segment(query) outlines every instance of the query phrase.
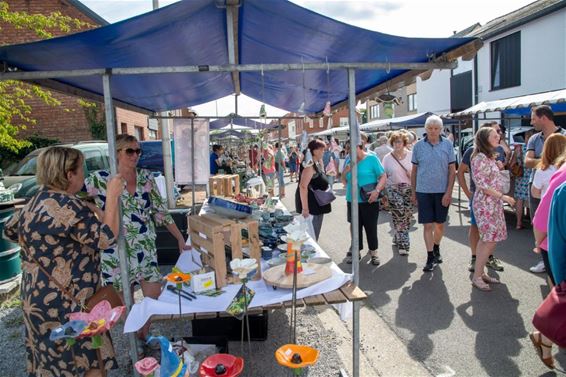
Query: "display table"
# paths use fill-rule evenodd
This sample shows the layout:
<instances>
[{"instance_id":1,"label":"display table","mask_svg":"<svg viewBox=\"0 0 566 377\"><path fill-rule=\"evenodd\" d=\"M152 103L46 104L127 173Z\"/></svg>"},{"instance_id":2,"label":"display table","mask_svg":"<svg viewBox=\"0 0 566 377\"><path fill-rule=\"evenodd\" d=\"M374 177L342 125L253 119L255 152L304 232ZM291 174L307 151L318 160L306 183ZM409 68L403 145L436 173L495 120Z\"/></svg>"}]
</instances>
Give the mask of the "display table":
<instances>
[{"instance_id":1,"label":"display table","mask_svg":"<svg viewBox=\"0 0 566 377\"><path fill-rule=\"evenodd\" d=\"M352 283L352 275L344 273L333 261L329 266L332 272L331 276L327 279L306 288L297 290L297 303L298 307L330 304L342 304L367 298L364 292ZM155 320L178 319L179 313L178 296L168 290L164 289L158 299L145 298L139 303L133 306L126 320L124 332L131 332L139 330L149 319ZM225 311L241 287L241 284L231 284L221 288L225 292L218 297L210 297L199 295L191 301L182 299L181 305L182 318L191 320L196 319L223 317L230 316ZM279 288L275 289L267 284L263 279L256 281L249 281L247 285L256 292L249 306L249 314L256 314L268 310L290 307L292 295L291 289ZM192 271L198 269L201 264L200 253L194 249L181 254L176 264L182 271ZM314 247L316 252L315 257L329 257L315 241L309 238L306 242ZM262 260L261 267L263 272L269 268L267 262ZM184 289L190 292L190 287ZM344 308L338 308L340 312ZM206 207L202 210L207 211Z\"/></svg>"}]
</instances>

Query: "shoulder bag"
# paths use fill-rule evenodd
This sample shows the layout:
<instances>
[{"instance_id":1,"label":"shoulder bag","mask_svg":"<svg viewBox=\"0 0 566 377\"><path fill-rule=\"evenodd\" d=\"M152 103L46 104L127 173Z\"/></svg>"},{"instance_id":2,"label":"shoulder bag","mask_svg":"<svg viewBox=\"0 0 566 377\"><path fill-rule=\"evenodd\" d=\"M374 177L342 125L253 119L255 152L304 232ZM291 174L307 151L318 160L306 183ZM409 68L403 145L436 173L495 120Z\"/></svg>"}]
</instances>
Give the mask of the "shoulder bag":
<instances>
[{"instance_id":1,"label":"shoulder bag","mask_svg":"<svg viewBox=\"0 0 566 377\"><path fill-rule=\"evenodd\" d=\"M391 155L400 166L402 167L406 174L408 178L411 178L411 176L409 172L405 167L405 166L401 164L401 163L393 153L391 151Z\"/></svg>"},{"instance_id":2,"label":"shoulder bag","mask_svg":"<svg viewBox=\"0 0 566 377\"><path fill-rule=\"evenodd\" d=\"M564 281L560 284L555 286L544 300L536 311L532 321L535 328L560 347L566 347L566 281Z\"/></svg>"},{"instance_id":3,"label":"shoulder bag","mask_svg":"<svg viewBox=\"0 0 566 377\"><path fill-rule=\"evenodd\" d=\"M327 190L313 189L311 185L309 183L309 188L313 193L316 201L319 206L325 206L329 204L336 199L336 197L333 192L332 193L330 186ZM315 171L319 174L321 174L315 164L314 167Z\"/></svg>"}]
</instances>

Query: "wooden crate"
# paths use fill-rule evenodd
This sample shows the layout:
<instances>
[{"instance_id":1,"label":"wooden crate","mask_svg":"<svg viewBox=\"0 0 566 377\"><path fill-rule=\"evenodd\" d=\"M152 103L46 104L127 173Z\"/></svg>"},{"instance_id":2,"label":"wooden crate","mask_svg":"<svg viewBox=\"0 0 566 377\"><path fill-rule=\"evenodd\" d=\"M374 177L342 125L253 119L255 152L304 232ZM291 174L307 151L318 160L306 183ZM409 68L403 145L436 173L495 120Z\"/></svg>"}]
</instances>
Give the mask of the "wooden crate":
<instances>
[{"instance_id":1,"label":"wooden crate","mask_svg":"<svg viewBox=\"0 0 566 377\"><path fill-rule=\"evenodd\" d=\"M240 176L236 174L231 175L216 175L209 178L209 191L211 196L217 196L234 197L240 193Z\"/></svg>"},{"instance_id":2,"label":"wooden crate","mask_svg":"<svg viewBox=\"0 0 566 377\"><path fill-rule=\"evenodd\" d=\"M231 259L243 258L242 247L242 238L241 233L242 229L246 228L248 232L248 236L250 257L255 259L258 263L258 270L253 280L259 280L261 276L260 268L261 256L259 242L259 230L257 221L244 219L237 221L224 218L214 214L206 214L198 216L189 216L189 226L192 244L198 249L204 249L209 253L203 253L203 261L210 267L214 269L216 277L216 284L218 288L224 287L227 283L227 264L225 252L225 245L231 246Z\"/></svg>"}]
</instances>

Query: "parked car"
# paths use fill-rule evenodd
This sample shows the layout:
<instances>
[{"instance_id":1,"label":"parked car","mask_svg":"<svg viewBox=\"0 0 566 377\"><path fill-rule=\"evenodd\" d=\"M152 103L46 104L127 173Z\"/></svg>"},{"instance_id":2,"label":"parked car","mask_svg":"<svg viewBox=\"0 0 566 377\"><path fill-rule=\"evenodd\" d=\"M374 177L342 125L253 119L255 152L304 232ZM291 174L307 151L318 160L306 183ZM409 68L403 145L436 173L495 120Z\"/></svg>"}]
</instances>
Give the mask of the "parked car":
<instances>
[{"instance_id":1,"label":"parked car","mask_svg":"<svg viewBox=\"0 0 566 377\"><path fill-rule=\"evenodd\" d=\"M42 151L47 148L41 148L31 152L10 171L9 175L4 176L4 186L14 191L16 198L30 199L38 190L38 186L35 178L37 163L37 158ZM85 156L84 170L86 175L93 171L104 169L109 169L108 146L106 142L94 141L87 141L71 144L63 144L60 146L71 147L80 150Z\"/></svg>"}]
</instances>

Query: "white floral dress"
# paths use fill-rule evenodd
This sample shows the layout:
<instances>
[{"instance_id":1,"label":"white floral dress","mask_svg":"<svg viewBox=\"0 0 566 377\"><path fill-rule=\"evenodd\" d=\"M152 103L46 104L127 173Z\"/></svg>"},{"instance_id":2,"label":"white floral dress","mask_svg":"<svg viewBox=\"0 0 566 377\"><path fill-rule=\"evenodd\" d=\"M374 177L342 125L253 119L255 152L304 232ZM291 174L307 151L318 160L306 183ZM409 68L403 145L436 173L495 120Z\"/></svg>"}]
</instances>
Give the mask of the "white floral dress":
<instances>
[{"instance_id":1,"label":"white floral dress","mask_svg":"<svg viewBox=\"0 0 566 377\"><path fill-rule=\"evenodd\" d=\"M159 192L155 181L151 173L144 169L137 169L136 190L133 196L125 189L121 197L123 216L123 233L125 237L126 251L128 259L128 270L130 283L139 283L143 280L150 282L157 282L161 280L161 275L158 269L156 245L155 246L156 234L154 221L160 227L174 222L172 217L168 214L166 204ZM105 249L102 258L102 276L104 284L113 284L116 289L120 290L122 286L118 254L115 248ZM94 197L97 205L104 209L106 198L106 188L109 172L104 170L92 173L85 181L86 189L90 196Z\"/></svg>"},{"instance_id":2,"label":"white floral dress","mask_svg":"<svg viewBox=\"0 0 566 377\"><path fill-rule=\"evenodd\" d=\"M503 188L503 183L495 160L487 157L484 153L478 153L471 161L473 179L476 186L473 201L473 209L480 235L481 240L485 242L498 242L507 239L507 231L503 207L503 201L495 197L484 193L482 189L492 189L501 192Z\"/></svg>"}]
</instances>

